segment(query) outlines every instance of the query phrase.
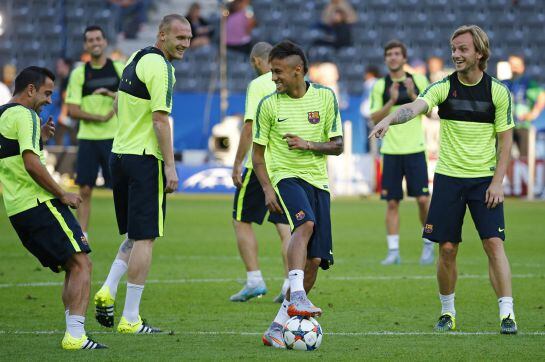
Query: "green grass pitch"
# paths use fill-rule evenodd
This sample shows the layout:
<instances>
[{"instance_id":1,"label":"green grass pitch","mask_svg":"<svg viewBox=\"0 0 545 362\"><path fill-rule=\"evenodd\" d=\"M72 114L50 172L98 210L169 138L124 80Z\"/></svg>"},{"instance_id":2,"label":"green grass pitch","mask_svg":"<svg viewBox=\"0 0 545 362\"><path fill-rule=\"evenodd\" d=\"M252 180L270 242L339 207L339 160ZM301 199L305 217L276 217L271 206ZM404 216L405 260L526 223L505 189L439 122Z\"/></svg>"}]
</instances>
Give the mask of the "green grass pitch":
<instances>
[{"instance_id":1,"label":"green grass pitch","mask_svg":"<svg viewBox=\"0 0 545 362\"><path fill-rule=\"evenodd\" d=\"M278 305L271 302L280 288L282 277L280 246L273 226L268 224L256 228L260 246L260 263L270 292L262 298L245 303L228 302L229 296L239 290L246 273L238 255L231 224L231 198L222 196L177 196L169 197L165 237L156 242L152 267L143 296L141 315L155 325L173 333L150 336L119 335L99 326L94 319L92 303L87 313L87 330L99 341L109 345L109 350L68 352L61 350L60 342L64 328L64 314L60 296L62 277L43 268L21 245L2 208L0 214L0 359L5 360L219 360L293 360L297 359L342 360L541 360L545 359L545 203L532 203L509 199L506 203L506 248L512 265L515 307L519 331L517 336L500 336L497 303L488 279L487 261L471 219L466 217L463 243L458 257L459 277L456 302L458 332L450 335L436 335L432 329L440 311L434 266L423 267L418 264L421 243L415 203L411 200L403 201L401 208L401 266L382 267L379 263L385 254L384 203L374 199L337 199L332 202L335 265L327 272L320 271L311 300L325 311L319 320L325 333L321 348L313 352L284 351L263 347L260 336L275 315ZM98 192L93 201L90 240L94 265L92 295L96 292L104 279L121 240L117 234L112 197L106 192ZM124 279L117 296L116 321L122 310L125 288Z\"/></svg>"}]
</instances>

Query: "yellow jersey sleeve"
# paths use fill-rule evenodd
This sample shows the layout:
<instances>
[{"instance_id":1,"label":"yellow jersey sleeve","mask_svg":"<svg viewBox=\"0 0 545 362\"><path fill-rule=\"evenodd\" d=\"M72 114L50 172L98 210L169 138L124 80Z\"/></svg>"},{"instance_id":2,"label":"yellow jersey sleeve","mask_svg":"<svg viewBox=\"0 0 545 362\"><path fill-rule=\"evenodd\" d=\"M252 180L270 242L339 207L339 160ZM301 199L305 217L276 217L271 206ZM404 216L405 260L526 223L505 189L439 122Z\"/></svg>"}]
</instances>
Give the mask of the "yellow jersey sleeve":
<instances>
[{"instance_id":1,"label":"yellow jersey sleeve","mask_svg":"<svg viewBox=\"0 0 545 362\"><path fill-rule=\"evenodd\" d=\"M151 112L160 111L171 113L172 109L172 98L173 88L175 81L174 74L174 70L172 66L168 61L158 54L145 54L138 63L136 68L136 72L139 79L146 84L147 89L150 95L150 104Z\"/></svg>"},{"instance_id":2,"label":"yellow jersey sleeve","mask_svg":"<svg viewBox=\"0 0 545 362\"><path fill-rule=\"evenodd\" d=\"M445 101L448 96L450 85L449 79L450 78L446 77L439 81L435 82L430 85L419 95L417 99L421 99L425 101L428 107L428 111L434 107L440 104Z\"/></svg>"},{"instance_id":3,"label":"yellow jersey sleeve","mask_svg":"<svg viewBox=\"0 0 545 362\"><path fill-rule=\"evenodd\" d=\"M67 91L65 101L65 103L69 104L82 105L82 92L84 81L84 65L81 65L73 70L70 75L67 87Z\"/></svg>"},{"instance_id":4,"label":"yellow jersey sleeve","mask_svg":"<svg viewBox=\"0 0 545 362\"><path fill-rule=\"evenodd\" d=\"M257 108L256 115L256 119L253 125L253 142L264 146L268 146L271 129L275 121L275 113L273 107L272 97L275 93L262 99L259 104Z\"/></svg>"},{"instance_id":5,"label":"yellow jersey sleeve","mask_svg":"<svg viewBox=\"0 0 545 362\"><path fill-rule=\"evenodd\" d=\"M492 98L495 108L495 120L494 124L496 132L502 132L510 129L514 127L513 117L512 100L511 95L507 87L502 83L494 78L493 77L492 88Z\"/></svg>"},{"instance_id":6,"label":"yellow jersey sleeve","mask_svg":"<svg viewBox=\"0 0 545 362\"><path fill-rule=\"evenodd\" d=\"M379 111L384 106L383 101L383 94L385 87L385 82L384 78L380 78L382 79L377 80L373 86L371 93L370 112L371 113L373 113Z\"/></svg>"},{"instance_id":7,"label":"yellow jersey sleeve","mask_svg":"<svg viewBox=\"0 0 545 362\"><path fill-rule=\"evenodd\" d=\"M337 99L335 94L330 88L329 90L327 98L328 99L327 104L326 127L327 132L327 138L330 139L334 137L342 136L342 126L341 117L340 113Z\"/></svg>"},{"instance_id":8,"label":"yellow jersey sleeve","mask_svg":"<svg viewBox=\"0 0 545 362\"><path fill-rule=\"evenodd\" d=\"M40 124L38 116L34 111L20 107L22 109L17 111L20 115L15 118L17 134L17 138L19 145L21 156L25 150L30 150L39 156L41 155L40 146Z\"/></svg>"}]
</instances>

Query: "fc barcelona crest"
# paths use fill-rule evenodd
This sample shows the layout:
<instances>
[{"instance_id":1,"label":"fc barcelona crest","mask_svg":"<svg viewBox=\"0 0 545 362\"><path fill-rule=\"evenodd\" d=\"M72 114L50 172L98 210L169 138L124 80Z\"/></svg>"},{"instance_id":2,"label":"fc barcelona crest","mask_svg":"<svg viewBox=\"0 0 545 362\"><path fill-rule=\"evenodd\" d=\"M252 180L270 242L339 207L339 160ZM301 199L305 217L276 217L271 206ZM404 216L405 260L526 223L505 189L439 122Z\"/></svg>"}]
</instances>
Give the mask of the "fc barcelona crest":
<instances>
[{"instance_id":1,"label":"fc barcelona crest","mask_svg":"<svg viewBox=\"0 0 545 362\"><path fill-rule=\"evenodd\" d=\"M320 118L319 111L315 111L311 112L307 112L308 116L308 119L309 123L314 124L316 124L320 122Z\"/></svg>"}]
</instances>

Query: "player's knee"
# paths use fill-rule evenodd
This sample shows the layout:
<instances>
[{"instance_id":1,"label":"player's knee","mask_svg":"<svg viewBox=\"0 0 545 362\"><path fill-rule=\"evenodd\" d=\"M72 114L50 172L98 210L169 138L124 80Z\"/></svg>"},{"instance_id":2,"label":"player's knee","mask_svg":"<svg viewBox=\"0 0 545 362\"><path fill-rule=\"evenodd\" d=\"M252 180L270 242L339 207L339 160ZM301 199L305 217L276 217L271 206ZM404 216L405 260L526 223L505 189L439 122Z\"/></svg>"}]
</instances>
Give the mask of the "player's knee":
<instances>
[{"instance_id":1,"label":"player's knee","mask_svg":"<svg viewBox=\"0 0 545 362\"><path fill-rule=\"evenodd\" d=\"M451 259L456 257L458 248L458 245L454 243L446 242L447 243L442 243L441 242L439 251L440 255L443 259Z\"/></svg>"},{"instance_id":2,"label":"player's knee","mask_svg":"<svg viewBox=\"0 0 545 362\"><path fill-rule=\"evenodd\" d=\"M399 207L399 201L397 200L388 200L387 205L388 211L397 211Z\"/></svg>"},{"instance_id":3,"label":"player's knee","mask_svg":"<svg viewBox=\"0 0 545 362\"><path fill-rule=\"evenodd\" d=\"M489 257L495 257L501 255L503 255L504 251L503 241L499 238L491 238L487 239L483 239L483 246L485 250L485 251Z\"/></svg>"},{"instance_id":4,"label":"player's knee","mask_svg":"<svg viewBox=\"0 0 545 362\"><path fill-rule=\"evenodd\" d=\"M81 273L90 275L92 270L92 263L89 257L84 253L79 252L72 255L72 256L68 261L65 266L67 270L68 270L72 273Z\"/></svg>"},{"instance_id":5,"label":"player's knee","mask_svg":"<svg viewBox=\"0 0 545 362\"><path fill-rule=\"evenodd\" d=\"M427 207L429 203L429 196L421 196L417 198L417 202L420 207Z\"/></svg>"},{"instance_id":6,"label":"player's knee","mask_svg":"<svg viewBox=\"0 0 545 362\"><path fill-rule=\"evenodd\" d=\"M87 185L84 185L80 187L80 196L83 198L87 198L91 197L92 192L92 188L91 187Z\"/></svg>"},{"instance_id":7,"label":"player's knee","mask_svg":"<svg viewBox=\"0 0 545 362\"><path fill-rule=\"evenodd\" d=\"M312 234L314 230L314 225L315 225L313 221L306 221L306 222L300 225L297 229L305 235L310 237Z\"/></svg>"}]
</instances>

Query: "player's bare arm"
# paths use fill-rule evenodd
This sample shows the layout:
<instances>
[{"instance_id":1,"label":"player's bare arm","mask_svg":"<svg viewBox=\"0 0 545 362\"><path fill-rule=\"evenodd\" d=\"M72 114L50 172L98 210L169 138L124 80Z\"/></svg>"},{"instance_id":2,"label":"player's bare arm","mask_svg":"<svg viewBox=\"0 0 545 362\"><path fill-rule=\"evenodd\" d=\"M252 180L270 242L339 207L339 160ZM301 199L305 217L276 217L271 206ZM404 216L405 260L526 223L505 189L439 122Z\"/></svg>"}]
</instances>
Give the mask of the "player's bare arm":
<instances>
[{"instance_id":1,"label":"player's bare arm","mask_svg":"<svg viewBox=\"0 0 545 362\"><path fill-rule=\"evenodd\" d=\"M80 105L72 104L68 104L68 115L72 118L79 120L82 120L90 122L100 122L98 123L106 122L113 117L114 113L113 108L108 114L104 115L95 114L83 111Z\"/></svg>"},{"instance_id":2,"label":"player's bare arm","mask_svg":"<svg viewBox=\"0 0 545 362\"><path fill-rule=\"evenodd\" d=\"M295 135L287 133L282 138L285 139L288 145L290 150L296 149L303 150L307 150L313 152L329 155L338 155L342 154L344 145L342 136L335 137L331 138L328 142L318 142L308 141L301 138Z\"/></svg>"},{"instance_id":3,"label":"player's bare arm","mask_svg":"<svg viewBox=\"0 0 545 362\"><path fill-rule=\"evenodd\" d=\"M504 201L504 196L502 183L508 167L513 139L513 129L508 130L497 134L498 144L498 152L497 159L498 159L495 172L490 185L486 192L486 198L485 202L488 208L493 208Z\"/></svg>"},{"instance_id":4,"label":"player's bare arm","mask_svg":"<svg viewBox=\"0 0 545 362\"><path fill-rule=\"evenodd\" d=\"M266 205L270 212L283 213L282 209L278 203L276 193L273 188L266 168L266 164L264 154L265 150L265 146L255 143L253 145L252 159L254 170L259 181L263 189L265 197L265 201Z\"/></svg>"},{"instance_id":5,"label":"player's bare arm","mask_svg":"<svg viewBox=\"0 0 545 362\"><path fill-rule=\"evenodd\" d=\"M374 127L369 136L369 138L375 137L378 138L383 138L391 124L399 124L404 123L410 120L419 115L427 112L428 108L427 103L423 100L417 99L410 103L401 106L393 113L387 116Z\"/></svg>"},{"instance_id":6,"label":"player's bare arm","mask_svg":"<svg viewBox=\"0 0 545 362\"><path fill-rule=\"evenodd\" d=\"M102 87L97 89L92 93L95 94L106 96L113 98L115 98L117 92L114 92L106 88Z\"/></svg>"},{"instance_id":7,"label":"player's bare arm","mask_svg":"<svg viewBox=\"0 0 545 362\"><path fill-rule=\"evenodd\" d=\"M22 155L25 168L28 173L36 183L46 190L51 193L63 203L73 208L78 208L82 200L79 195L72 193L65 192L53 179L47 170L41 162L39 156L30 150L25 150Z\"/></svg>"},{"instance_id":8,"label":"player's bare arm","mask_svg":"<svg viewBox=\"0 0 545 362\"><path fill-rule=\"evenodd\" d=\"M178 189L178 178L175 166L170 123L169 120L168 113L161 111L156 111L152 113L153 127L156 136L158 140L159 146L164 159L165 169L166 184L165 193L171 193Z\"/></svg>"},{"instance_id":9,"label":"player's bare arm","mask_svg":"<svg viewBox=\"0 0 545 362\"><path fill-rule=\"evenodd\" d=\"M242 187L242 165L244 158L248 151L252 143L252 120L246 120L242 126L240 138L239 143L237 150L233 167L232 177L234 185L238 188Z\"/></svg>"},{"instance_id":10,"label":"player's bare arm","mask_svg":"<svg viewBox=\"0 0 545 362\"><path fill-rule=\"evenodd\" d=\"M371 114L371 120L376 124L390 113L391 108L395 105L399 96L399 83L395 82L391 85L389 90L390 98L384 105L381 109Z\"/></svg>"}]
</instances>

